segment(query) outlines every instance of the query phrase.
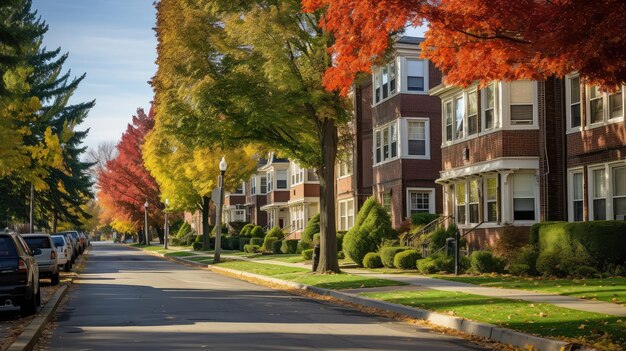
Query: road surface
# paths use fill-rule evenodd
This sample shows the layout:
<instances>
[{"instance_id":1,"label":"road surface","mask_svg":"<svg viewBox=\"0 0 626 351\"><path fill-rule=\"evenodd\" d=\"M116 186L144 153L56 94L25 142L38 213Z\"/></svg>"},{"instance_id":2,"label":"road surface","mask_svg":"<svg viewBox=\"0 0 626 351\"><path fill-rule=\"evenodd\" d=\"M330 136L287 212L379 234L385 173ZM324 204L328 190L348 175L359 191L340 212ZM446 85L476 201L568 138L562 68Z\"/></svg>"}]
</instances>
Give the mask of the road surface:
<instances>
[{"instance_id":1,"label":"road surface","mask_svg":"<svg viewBox=\"0 0 626 351\"><path fill-rule=\"evenodd\" d=\"M45 344L52 350L311 350L401 350L450 351L483 350L478 346L458 338L432 333L425 329L323 302L300 297L206 271L188 267L114 244L94 243L85 270L68 295L66 305L58 311L56 327Z\"/></svg>"}]
</instances>

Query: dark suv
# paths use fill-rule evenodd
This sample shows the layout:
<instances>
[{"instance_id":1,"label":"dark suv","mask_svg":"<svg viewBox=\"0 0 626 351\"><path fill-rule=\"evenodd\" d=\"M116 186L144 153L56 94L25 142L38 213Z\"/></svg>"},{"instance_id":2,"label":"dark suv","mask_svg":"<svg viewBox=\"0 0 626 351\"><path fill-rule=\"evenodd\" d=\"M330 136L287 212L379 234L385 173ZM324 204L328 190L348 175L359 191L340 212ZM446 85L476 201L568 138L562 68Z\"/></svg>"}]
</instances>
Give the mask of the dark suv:
<instances>
[{"instance_id":1,"label":"dark suv","mask_svg":"<svg viewBox=\"0 0 626 351\"><path fill-rule=\"evenodd\" d=\"M36 313L37 307L41 301L38 265L33 255L41 254L41 250L38 249L30 250L24 240L17 234L10 234L0 233L0 303L6 306L10 305L19 306L22 315L31 315Z\"/></svg>"}]
</instances>

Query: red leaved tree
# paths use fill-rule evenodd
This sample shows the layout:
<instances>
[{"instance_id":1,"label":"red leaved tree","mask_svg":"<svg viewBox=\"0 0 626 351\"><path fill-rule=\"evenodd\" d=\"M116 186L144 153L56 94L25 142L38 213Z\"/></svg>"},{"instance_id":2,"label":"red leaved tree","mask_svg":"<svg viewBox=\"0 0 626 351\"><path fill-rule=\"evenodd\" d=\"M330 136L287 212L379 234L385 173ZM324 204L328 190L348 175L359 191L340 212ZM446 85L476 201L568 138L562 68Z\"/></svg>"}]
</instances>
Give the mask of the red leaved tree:
<instances>
[{"instance_id":1,"label":"red leaved tree","mask_svg":"<svg viewBox=\"0 0 626 351\"><path fill-rule=\"evenodd\" d=\"M325 87L330 90L340 89L345 95L358 72L369 72L372 63L389 49L389 35L402 31L407 23L418 25L429 23L429 29L422 47L423 56L431 61L447 75L446 83L465 86L476 81L484 83L494 80L543 79L553 75L560 76L576 71L590 83L612 89L626 82L626 26L622 15L626 12L626 0L591 1L587 0L556 0L548 1L526 0L301 0L308 11L325 11L321 26L334 34L336 42L332 48L335 58L335 66L327 71L324 81Z\"/></svg>"},{"instance_id":2,"label":"red leaved tree","mask_svg":"<svg viewBox=\"0 0 626 351\"><path fill-rule=\"evenodd\" d=\"M139 232L143 227L144 219L144 203L148 201L148 227L156 228L161 241L163 234L161 227L163 223L163 211L164 207L159 198L160 192L158 184L144 166L141 147L147 134L154 126L154 115L151 107L149 115L145 114L143 109L137 109L137 115L132 117L132 124L129 124L117 146L117 157L107 162L105 168L99 172L98 177L99 197L109 216L123 222L131 222Z\"/></svg>"}]
</instances>

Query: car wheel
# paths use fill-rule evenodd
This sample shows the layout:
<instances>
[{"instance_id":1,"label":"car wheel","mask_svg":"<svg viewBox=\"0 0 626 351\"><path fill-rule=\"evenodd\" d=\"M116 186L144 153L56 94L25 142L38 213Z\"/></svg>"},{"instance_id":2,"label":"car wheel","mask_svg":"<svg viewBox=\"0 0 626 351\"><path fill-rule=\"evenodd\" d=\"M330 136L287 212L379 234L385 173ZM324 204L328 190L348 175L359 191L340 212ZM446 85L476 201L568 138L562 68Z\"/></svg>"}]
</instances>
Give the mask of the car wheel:
<instances>
[{"instance_id":1,"label":"car wheel","mask_svg":"<svg viewBox=\"0 0 626 351\"><path fill-rule=\"evenodd\" d=\"M32 315L36 313L37 305L37 294L33 294L30 300L25 300L20 306L20 312L22 316L28 316Z\"/></svg>"},{"instance_id":2,"label":"car wheel","mask_svg":"<svg viewBox=\"0 0 626 351\"><path fill-rule=\"evenodd\" d=\"M56 286L57 285L58 285L60 280L59 273L59 271L51 276L51 284Z\"/></svg>"},{"instance_id":3,"label":"car wheel","mask_svg":"<svg viewBox=\"0 0 626 351\"><path fill-rule=\"evenodd\" d=\"M64 264L64 270L65 272L69 272L71 269L71 263L72 262L68 261Z\"/></svg>"}]
</instances>

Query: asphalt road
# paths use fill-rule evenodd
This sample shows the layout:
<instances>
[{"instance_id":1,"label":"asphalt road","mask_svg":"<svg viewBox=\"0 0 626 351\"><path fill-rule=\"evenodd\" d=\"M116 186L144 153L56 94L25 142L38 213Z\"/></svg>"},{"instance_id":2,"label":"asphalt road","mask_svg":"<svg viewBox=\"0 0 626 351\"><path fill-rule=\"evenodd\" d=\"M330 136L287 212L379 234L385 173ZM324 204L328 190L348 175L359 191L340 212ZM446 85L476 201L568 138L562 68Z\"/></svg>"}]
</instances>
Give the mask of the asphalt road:
<instances>
[{"instance_id":1,"label":"asphalt road","mask_svg":"<svg viewBox=\"0 0 626 351\"><path fill-rule=\"evenodd\" d=\"M206 271L184 266L114 244L94 243L86 268L67 298L67 304L58 311L57 325L46 345L52 350L315 350L400 350L448 351L482 350L477 346L461 339L429 332L429 330L318 301L291 295Z\"/></svg>"}]
</instances>

